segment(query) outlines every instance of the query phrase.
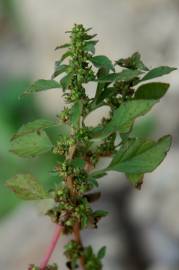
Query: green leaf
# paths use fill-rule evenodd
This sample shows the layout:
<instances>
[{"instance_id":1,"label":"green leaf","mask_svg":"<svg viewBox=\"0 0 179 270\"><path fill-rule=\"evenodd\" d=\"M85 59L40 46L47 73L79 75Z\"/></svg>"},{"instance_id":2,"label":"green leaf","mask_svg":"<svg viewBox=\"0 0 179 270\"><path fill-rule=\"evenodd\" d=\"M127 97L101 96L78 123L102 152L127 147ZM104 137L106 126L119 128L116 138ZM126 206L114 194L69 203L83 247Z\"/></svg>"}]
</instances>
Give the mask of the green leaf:
<instances>
[{"instance_id":1,"label":"green leaf","mask_svg":"<svg viewBox=\"0 0 179 270\"><path fill-rule=\"evenodd\" d=\"M132 100L122 103L122 104L116 111L115 109L113 116L111 120L104 128L101 133L105 136L111 133L119 130L120 133L127 133L130 129L131 126L133 122L136 118L145 114L150 110L157 101L155 100Z\"/></svg>"},{"instance_id":2,"label":"green leaf","mask_svg":"<svg viewBox=\"0 0 179 270\"><path fill-rule=\"evenodd\" d=\"M155 68L149 71L142 79L142 81L153 79L157 77L158 77L168 74L173 71L177 69L176 68L165 66L161 66L156 68Z\"/></svg>"},{"instance_id":3,"label":"green leaf","mask_svg":"<svg viewBox=\"0 0 179 270\"><path fill-rule=\"evenodd\" d=\"M67 43L56 47L55 50L61 49L64 48L69 48L71 46L69 45L71 44Z\"/></svg>"},{"instance_id":4,"label":"green leaf","mask_svg":"<svg viewBox=\"0 0 179 270\"><path fill-rule=\"evenodd\" d=\"M106 253L106 248L104 245L98 252L97 256L99 260L103 259L105 257Z\"/></svg>"},{"instance_id":5,"label":"green leaf","mask_svg":"<svg viewBox=\"0 0 179 270\"><path fill-rule=\"evenodd\" d=\"M53 80L47 80L41 79L36 81L22 94L24 95L28 95L32 93L39 92L45 90L47 90L55 88L60 88L60 84L57 82Z\"/></svg>"},{"instance_id":6,"label":"green leaf","mask_svg":"<svg viewBox=\"0 0 179 270\"><path fill-rule=\"evenodd\" d=\"M114 72L114 68L113 65L111 61L108 57L101 55L97 55L99 56L95 56L90 59L90 60L95 66L95 67L99 68L103 67L107 69L108 70L113 70Z\"/></svg>"},{"instance_id":7,"label":"green leaf","mask_svg":"<svg viewBox=\"0 0 179 270\"><path fill-rule=\"evenodd\" d=\"M11 190L18 196L22 199L27 200L35 200L44 199L48 197L48 195L47 193L42 186L42 185L39 184L35 177L34 177L30 174L18 174L6 182L6 186Z\"/></svg>"},{"instance_id":8,"label":"green leaf","mask_svg":"<svg viewBox=\"0 0 179 270\"><path fill-rule=\"evenodd\" d=\"M162 162L166 155L171 145L171 136L165 136L161 138L156 142L150 140L134 139L128 141L122 146L114 157L112 161L107 169L109 170L113 170L123 172L129 174L142 174L147 172L151 172Z\"/></svg>"},{"instance_id":9,"label":"green leaf","mask_svg":"<svg viewBox=\"0 0 179 270\"><path fill-rule=\"evenodd\" d=\"M85 247L84 251L84 255L87 260L91 260L90 259L93 255L93 250L91 246L87 246L89 247Z\"/></svg>"},{"instance_id":10,"label":"green leaf","mask_svg":"<svg viewBox=\"0 0 179 270\"><path fill-rule=\"evenodd\" d=\"M93 215L93 216L98 218L99 216L99 218L104 217L108 215L108 212L103 210L98 210L94 212Z\"/></svg>"},{"instance_id":11,"label":"green leaf","mask_svg":"<svg viewBox=\"0 0 179 270\"><path fill-rule=\"evenodd\" d=\"M144 117L138 122L134 125L132 130L130 134L131 137L135 137L146 138L153 134L153 131L156 129L157 123L155 116L151 116L151 115L144 118Z\"/></svg>"},{"instance_id":12,"label":"green leaf","mask_svg":"<svg viewBox=\"0 0 179 270\"><path fill-rule=\"evenodd\" d=\"M81 218L80 223L82 228L88 227L87 226L89 222L89 220L88 216L84 215L81 215Z\"/></svg>"},{"instance_id":13,"label":"green leaf","mask_svg":"<svg viewBox=\"0 0 179 270\"><path fill-rule=\"evenodd\" d=\"M112 82L116 81L118 77L118 73L110 73L110 74L99 76L98 80L96 81L99 81L101 83Z\"/></svg>"},{"instance_id":14,"label":"green leaf","mask_svg":"<svg viewBox=\"0 0 179 270\"><path fill-rule=\"evenodd\" d=\"M78 127L80 119L82 112L83 105L81 101L80 100L76 102L75 102L71 109L70 120L71 123L73 127L76 127L74 128Z\"/></svg>"},{"instance_id":15,"label":"green leaf","mask_svg":"<svg viewBox=\"0 0 179 270\"><path fill-rule=\"evenodd\" d=\"M90 40L97 36L97 34L92 34L94 35L86 35L85 39L88 40Z\"/></svg>"},{"instance_id":16,"label":"green leaf","mask_svg":"<svg viewBox=\"0 0 179 270\"><path fill-rule=\"evenodd\" d=\"M70 136L71 130L70 126L69 126L66 124L60 124L62 125L58 126L58 133L62 136Z\"/></svg>"},{"instance_id":17,"label":"green leaf","mask_svg":"<svg viewBox=\"0 0 179 270\"><path fill-rule=\"evenodd\" d=\"M117 80L122 81L129 81L139 76L142 72L138 70L133 70L127 69L125 70L124 70L119 73L118 74Z\"/></svg>"},{"instance_id":18,"label":"green leaf","mask_svg":"<svg viewBox=\"0 0 179 270\"><path fill-rule=\"evenodd\" d=\"M135 52L131 57L124 59L123 58L118 60L117 62L116 60L116 64L122 67L123 67L135 70L136 69L144 71L148 71L148 69L144 64L141 59L141 55L137 52Z\"/></svg>"},{"instance_id":19,"label":"green leaf","mask_svg":"<svg viewBox=\"0 0 179 270\"><path fill-rule=\"evenodd\" d=\"M101 103L103 103L103 101L107 98L112 97L115 93L116 95L115 88L113 87L104 87L103 86L104 90L99 92L97 97L95 97L95 104L98 105Z\"/></svg>"},{"instance_id":20,"label":"green leaf","mask_svg":"<svg viewBox=\"0 0 179 270\"><path fill-rule=\"evenodd\" d=\"M30 133L37 131L38 131L52 127L58 124L54 122L46 119L38 119L36 120L23 125L13 136L11 140L13 140L21 136L23 136Z\"/></svg>"},{"instance_id":21,"label":"green leaf","mask_svg":"<svg viewBox=\"0 0 179 270\"><path fill-rule=\"evenodd\" d=\"M159 99L164 96L167 91L169 87L169 84L165 83L155 82L151 82L153 83L144 84L140 86L139 87L136 92L135 94L135 98L138 99Z\"/></svg>"},{"instance_id":22,"label":"green leaf","mask_svg":"<svg viewBox=\"0 0 179 270\"><path fill-rule=\"evenodd\" d=\"M109 75L109 70L104 67L102 67L98 69L97 74L97 78L105 77L105 76Z\"/></svg>"},{"instance_id":23,"label":"green leaf","mask_svg":"<svg viewBox=\"0 0 179 270\"><path fill-rule=\"evenodd\" d=\"M90 27L86 29L86 32L88 32L94 28Z\"/></svg>"},{"instance_id":24,"label":"green leaf","mask_svg":"<svg viewBox=\"0 0 179 270\"><path fill-rule=\"evenodd\" d=\"M69 66L67 65L61 65L58 60L57 62L56 60L55 65L55 70L53 74L52 75L52 79L53 79L63 73L67 71Z\"/></svg>"},{"instance_id":25,"label":"green leaf","mask_svg":"<svg viewBox=\"0 0 179 270\"><path fill-rule=\"evenodd\" d=\"M93 178L97 178L95 179L100 178L106 175L106 174L105 170L99 170L94 172L93 172L89 174L89 178L92 177Z\"/></svg>"},{"instance_id":26,"label":"green leaf","mask_svg":"<svg viewBox=\"0 0 179 270\"><path fill-rule=\"evenodd\" d=\"M63 62L64 60L70 56L71 56L71 51L66 51L62 56L60 60L59 61L58 60L59 64Z\"/></svg>"},{"instance_id":27,"label":"green leaf","mask_svg":"<svg viewBox=\"0 0 179 270\"><path fill-rule=\"evenodd\" d=\"M98 103L98 99L101 94L102 91L106 88L106 84L109 84L105 82L100 82L100 80L98 80L100 77L104 77L108 75L109 74L109 70L107 70L107 69L103 67L99 69L97 73L97 78L98 78L97 81L99 81L97 85L96 92L94 99L94 103L98 104L96 103Z\"/></svg>"},{"instance_id":28,"label":"green leaf","mask_svg":"<svg viewBox=\"0 0 179 270\"><path fill-rule=\"evenodd\" d=\"M72 76L73 78L73 73L71 72L69 73L60 80L61 85L64 91L65 90L67 89L71 82Z\"/></svg>"},{"instance_id":29,"label":"green leaf","mask_svg":"<svg viewBox=\"0 0 179 270\"><path fill-rule=\"evenodd\" d=\"M52 145L47 135L44 131L39 131L41 132L36 132L30 133L26 135L19 137L12 141L10 151L17 155L17 156L27 158L31 157L35 157L45 153L49 151L52 147Z\"/></svg>"},{"instance_id":30,"label":"green leaf","mask_svg":"<svg viewBox=\"0 0 179 270\"><path fill-rule=\"evenodd\" d=\"M150 70L146 67L141 59L141 54L140 56L139 52L135 52L131 57L131 63L134 69L138 69L140 70L147 71Z\"/></svg>"},{"instance_id":31,"label":"green leaf","mask_svg":"<svg viewBox=\"0 0 179 270\"><path fill-rule=\"evenodd\" d=\"M92 53L93 55L95 52L95 45L97 44L98 40L93 40L95 41L87 41L85 44L84 50Z\"/></svg>"},{"instance_id":32,"label":"green leaf","mask_svg":"<svg viewBox=\"0 0 179 270\"><path fill-rule=\"evenodd\" d=\"M147 149L154 145L154 142L150 140L146 140L138 138L129 138L128 140L124 142L119 150L114 156L110 165L111 166L117 164L122 161L130 158L133 154L133 153L135 154L141 147L142 145L142 149Z\"/></svg>"},{"instance_id":33,"label":"green leaf","mask_svg":"<svg viewBox=\"0 0 179 270\"><path fill-rule=\"evenodd\" d=\"M137 77L141 74L141 71L137 70L126 69L124 70L119 73L112 73L105 76L102 76L97 80L101 82L106 82L123 81L129 81Z\"/></svg>"}]
</instances>

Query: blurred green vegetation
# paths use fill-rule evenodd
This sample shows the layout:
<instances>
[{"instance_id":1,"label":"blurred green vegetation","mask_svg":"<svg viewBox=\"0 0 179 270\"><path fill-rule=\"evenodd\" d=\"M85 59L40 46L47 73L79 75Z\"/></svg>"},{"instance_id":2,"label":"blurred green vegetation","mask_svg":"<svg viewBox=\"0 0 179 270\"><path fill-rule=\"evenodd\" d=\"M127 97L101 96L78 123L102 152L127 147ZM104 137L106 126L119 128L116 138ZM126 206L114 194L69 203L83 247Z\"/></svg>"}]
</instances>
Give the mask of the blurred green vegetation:
<instances>
[{"instance_id":1,"label":"blurred green vegetation","mask_svg":"<svg viewBox=\"0 0 179 270\"><path fill-rule=\"evenodd\" d=\"M13 21L11 22L17 23L18 21L17 11L16 7L15 2L14 0L0 0L0 12L1 16L8 18L8 21Z\"/></svg>"},{"instance_id":2,"label":"blurred green vegetation","mask_svg":"<svg viewBox=\"0 0 179 270\"><path fill-rule=\"evenodd\" d=\"M25 88L29 85L29 81L25 79L12 79L0 84L0 218L2 217L19 204L21 201L4 186L4 182L9 178L18 173L23 172L30 172L39 178L39 181L42 181L46 187L50 187L51 178L48 172L52 170L55 161L54 158L48 155L45 155L37 159L25 160L17 157L9 152L10 144L10 139L15 131L24 123L31 121L41 116L39 111L35 104L33 96L19 100L18 98ZM51 138L58 132L54 132L50 134ZM55 180L53 176L53 184Z\"/></svg>"}]
</instances>

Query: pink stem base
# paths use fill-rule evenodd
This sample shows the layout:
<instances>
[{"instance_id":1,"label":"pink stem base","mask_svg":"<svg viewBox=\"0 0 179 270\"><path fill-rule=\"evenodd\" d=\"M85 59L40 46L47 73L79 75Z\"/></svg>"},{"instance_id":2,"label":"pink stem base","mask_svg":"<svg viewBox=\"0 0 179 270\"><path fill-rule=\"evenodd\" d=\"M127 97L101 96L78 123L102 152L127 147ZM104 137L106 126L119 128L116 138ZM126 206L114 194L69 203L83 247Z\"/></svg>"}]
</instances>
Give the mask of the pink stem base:
<instances>
[{"instance_id":1,"label":"pink stem base","mask_svg":"<svg viewBox=\"0 0 179 270\"><path fill-rule=\"evenodd\" d=\"M63 228L61 225L57 224L55 230L52 240L48 249L45 255L45 256L42 261L40 265L40 269L42 270L46 270L45 269L47 266L51 256L55 248L60 236L62 232Z\"/></svg>"}]
</instances>

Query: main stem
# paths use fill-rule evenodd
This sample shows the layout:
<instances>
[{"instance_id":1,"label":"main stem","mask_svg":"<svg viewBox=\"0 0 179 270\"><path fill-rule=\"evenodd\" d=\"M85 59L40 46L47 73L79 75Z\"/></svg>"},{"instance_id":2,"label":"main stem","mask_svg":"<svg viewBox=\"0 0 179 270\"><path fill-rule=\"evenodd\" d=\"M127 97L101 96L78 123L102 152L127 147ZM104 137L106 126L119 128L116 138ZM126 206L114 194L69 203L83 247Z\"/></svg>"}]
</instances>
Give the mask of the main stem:
<instances>
[{"instance_id":1,"label":"main stem","mask_svg":"<svg viewBox=\"0 0 179 270\"><path fill-rule=\"evenodd\" d=\"M75 241L82 247L83 247L83 246L80 234L80 224L78 223L76 223L73 228L73 232ZM76 195L74 194L73 185L73 180L72 176L68 176L67 179L67 186L68 186L70 190L71 196L72 196ZM69 149L68 159L69 158L71 160L73 159L76 149L77 146L75 145ZM79 262L80 260L80 264L81 270L85 270L85 263L84 258L85 257L81 256Z\"/></svg>"},{"instance_id":2,"label":"main stem","mask_svg":"<svg viewBox=\"0 0 179 270\"><path fill-rule=\"evenodd\" d=\"M76 223L73 229L74 238L77 243L80 244L81 247L83 247L83 246L80 234L80 226L77 222L77 225ZM79 262L80 260L80 264L81 270L85 270L85 261L83 256L81 256Z\"/></svg>"},{"instance_id":3,"label":"main stem","mask_svg":"<svg viewBox=\"0 0 179 270\"><path fill-rule=\"evenodd\" d=\"M48 265L48 263L55 249L56 245L63 230L63 227L59 224L57 224L56 227L55 232L49 247L44 258L43 259L40 265L40 270L45 270ZM80 233L80 225L81 224L77 223L74 225L73 232L75 241L82 247L84 247L83 246ZM70 190L71 196L74 196L73 183L73 178L72 176L68 176L66 180L67 186L68 186ZM75 154L75 153L77 146L75 145L69 148L68 159L72 160ZM81 270L85 270L85 261L83 256L81 256L79 260ZM85 166L85 170L89 172L93 167L87 162Z\"/></svg>"}]
</instances>

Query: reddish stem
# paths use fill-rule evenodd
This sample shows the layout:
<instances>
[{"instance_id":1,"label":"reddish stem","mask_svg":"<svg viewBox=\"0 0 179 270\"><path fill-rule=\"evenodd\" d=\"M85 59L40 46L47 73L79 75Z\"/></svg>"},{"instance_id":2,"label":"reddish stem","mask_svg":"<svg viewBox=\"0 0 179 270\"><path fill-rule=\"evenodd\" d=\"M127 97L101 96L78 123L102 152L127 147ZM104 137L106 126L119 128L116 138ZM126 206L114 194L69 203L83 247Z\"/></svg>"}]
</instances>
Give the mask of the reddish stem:
<instances>
[{"instance_id":1,"label":"reddish stem","mask_svg":"<svg viewBox=\"0 0 179 270\"><path fill-rule=\"evenodd\" d=\"M62 232L63 228L61 225L57 224L55 230L52 240L48 249L45 256L42 261L40 265L40 268L41 270L45 270L48 265L48 263L53 252L55 248L60 236Z\"/></svg>"}]
</instances>

